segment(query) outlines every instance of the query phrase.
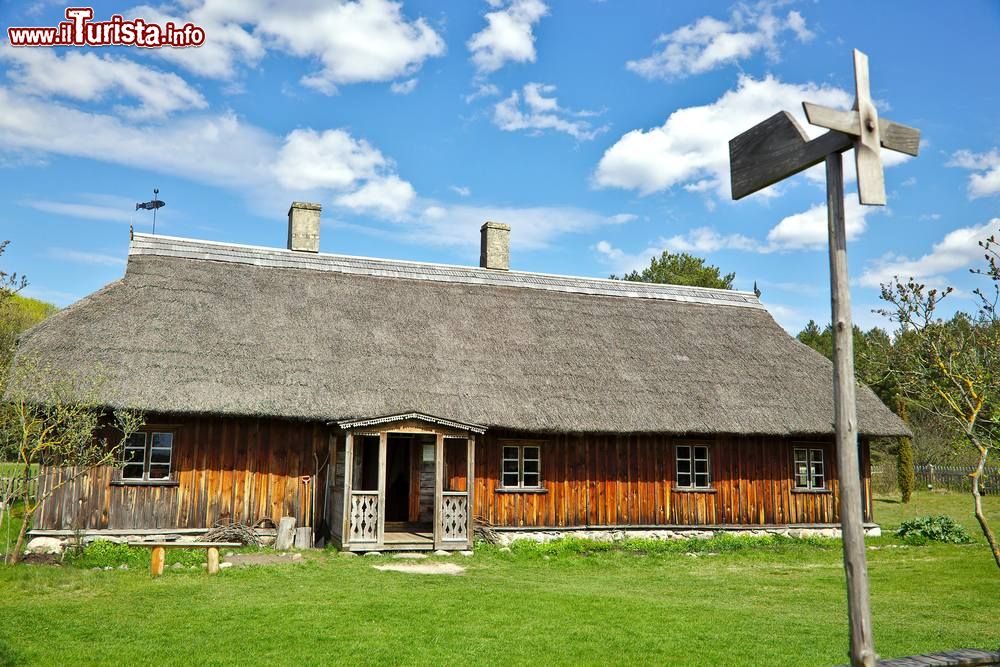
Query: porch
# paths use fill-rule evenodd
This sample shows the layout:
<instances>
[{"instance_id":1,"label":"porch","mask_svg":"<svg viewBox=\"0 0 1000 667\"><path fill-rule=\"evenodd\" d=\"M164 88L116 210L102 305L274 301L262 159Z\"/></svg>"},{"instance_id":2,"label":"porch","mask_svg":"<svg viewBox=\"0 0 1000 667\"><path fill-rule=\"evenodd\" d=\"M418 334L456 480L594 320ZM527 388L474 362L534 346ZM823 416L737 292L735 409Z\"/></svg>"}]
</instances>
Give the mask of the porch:
<instances>
[{"instance_id":1,"label":"porch","mask_svg":"<svg viewBox=\"0 0 1000 667\"><path fill-rule=\"evenodd\" d=\"M485 433L482 427L438 418L418 413L406 413L379 418L337 422L344 436L338 439L336 488L331 509L333 538L341 549L356 552L406 550L462 550L471 548L473 537L473 497L476 436Z\"/></svg>"}]
</instances>

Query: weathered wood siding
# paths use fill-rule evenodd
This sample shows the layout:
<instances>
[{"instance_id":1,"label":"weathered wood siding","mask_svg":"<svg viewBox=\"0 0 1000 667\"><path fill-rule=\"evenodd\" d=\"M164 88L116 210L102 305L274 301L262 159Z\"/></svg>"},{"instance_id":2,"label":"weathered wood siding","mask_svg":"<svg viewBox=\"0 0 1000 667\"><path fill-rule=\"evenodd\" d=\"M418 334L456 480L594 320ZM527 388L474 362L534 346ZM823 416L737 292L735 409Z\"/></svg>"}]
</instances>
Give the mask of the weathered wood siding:
<instances>
[{"instance_id":1,"label":"weathered wood siding","mask_svg":"<svg viewBox=\"0 0 1000 667\"><path fill-rule=\"evenodd\" d=\"M207 417L203 418L147 417L147 423L174 427L172 478L176 486L114 485L119 471L108 468L97 469L60 488L40 508L35 528L50 529L206 528L220 521L254 522L267 517L276 523L283 516L295 516L300 525L307 525L306 508L314 482L320 495L326 482L323 469L319 479L304 484L302 477L316 475L317 461L322 466L329 453L328 430L321 424L268 419ZM50 468L42 470L41 484L50 487L65 478L66 469ZM316 507L323 508L322 496L318 497Z\"/></svg>"},{"instance_id":2,"label":"weathered wood siding","mask_svg":"<svg viewBox=\"0 0 1000 667\"><path fill-rule=\"evenodd\" d=\"M509 435L510 439L539 441L541 447L543 493L501 491L500 487L501 441L509 438L503 434L487 433L476 452L475 513L495 526L528 527L696 525L757 525L824 524L839 522L837 468L831 440L722 436L707 438L674 438L658 435L607 436L591 435ZM709 444L713 492L683 491L675 488L675 444ZM803 445L824 447L828 482L826 492L795 492L793 480L793 448ZM866 522L872 519L867 442L862 445Z\"/></svg>"}]
</instances>

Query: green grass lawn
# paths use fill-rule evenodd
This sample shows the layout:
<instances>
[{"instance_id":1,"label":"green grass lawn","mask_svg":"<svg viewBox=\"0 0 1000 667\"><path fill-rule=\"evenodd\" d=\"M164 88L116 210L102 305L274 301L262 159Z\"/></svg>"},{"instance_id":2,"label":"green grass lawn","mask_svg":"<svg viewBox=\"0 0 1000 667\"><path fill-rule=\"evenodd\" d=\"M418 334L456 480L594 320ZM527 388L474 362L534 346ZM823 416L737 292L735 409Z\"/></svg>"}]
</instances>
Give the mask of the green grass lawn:
<instances>
[{"instance_id":1,"label":"green grass lawn","mask_svg":"<svg viewBox=\"0 0 1000 667\"><path fill-rule=\"evenodd\" d=\"M241 664L245 663L306 664L341 662L372 664L599 664L673 664L820 665L846 662L846 607L839 541L795 542L753 547L723 541L692 556L678 551L576 553L567 545L519 548L508 554L488 546L471 558L449 557L469 569L461 576L425 576L375 571L370 565L390 558L345 558L330 552L310 552L303 564L226 570L214 578L192 570L172 571L153 581L144 570L110 571L44 566L0 567L0 664ZM997 649L1000 644L1000 578L971 515L971 503L964 495L920 493L906 506L882 498L877 504L877 518L887 529L912 516L946 513L961 521L977 541L968 545L903 546L893 536L869 540L869 557L877 649L885 657L962 647ZM994 522L1000 524L1000 497L986 499Z\"/></svg>"}]
</instances>

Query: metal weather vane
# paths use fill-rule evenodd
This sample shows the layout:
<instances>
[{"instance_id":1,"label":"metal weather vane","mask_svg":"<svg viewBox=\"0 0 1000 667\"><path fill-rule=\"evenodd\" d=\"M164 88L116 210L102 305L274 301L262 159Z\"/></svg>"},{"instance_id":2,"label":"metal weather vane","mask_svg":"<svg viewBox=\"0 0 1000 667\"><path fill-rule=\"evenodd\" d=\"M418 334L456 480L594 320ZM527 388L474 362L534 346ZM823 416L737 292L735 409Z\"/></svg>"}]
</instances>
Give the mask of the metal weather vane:
<instances>
[{"instance_id":1,"label":"metal weather vane","mask_svg":"<svg viewBox=\"0 0 1000 667\"><path fill-rule=\"evenodd\" d=\"M141 209L146 210L152 210L153 214L152 233L155 234L156 213L158 209L163 207L166 205L164 201L158 199L159 188L154 188L153 192L154 196L152 200L147 202L136 203L135 208L136 212Z\"/></svg>"},{"instance_id":2,"label":"metal weather vane","mask_svg":"<svg viewBox=\"0 0 1000 667\"><path fill-rule=\"evenodd\" d=\"M862 515L862 502L857 437L857 424L851 311L847 267L842 152L854 149L860 204L883 206L886 202L881 148L916 156L919 149L920 131L879 117L871 98L867 55L854 49L855 88L856 98L852 110L842 111L802 102L808 123L830 130L812 141L789 113L782 111L729 141L732 199L740 199L823 161L826 165L832 320L834 340L834 395L835 427L840 485L840 509L848 599L850 635L850 656L852 665L873 666L877 658L874 648Z\"/></svg>"}]
</instances>

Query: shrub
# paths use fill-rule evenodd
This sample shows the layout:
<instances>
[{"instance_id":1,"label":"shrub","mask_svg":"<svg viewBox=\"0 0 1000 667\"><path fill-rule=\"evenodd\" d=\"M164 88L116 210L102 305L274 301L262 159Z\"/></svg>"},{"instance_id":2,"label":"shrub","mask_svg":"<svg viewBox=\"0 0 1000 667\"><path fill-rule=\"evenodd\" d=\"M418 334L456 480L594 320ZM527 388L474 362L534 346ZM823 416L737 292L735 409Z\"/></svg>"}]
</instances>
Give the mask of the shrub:
<instances>
[{"instance_id":1,"label":"shrub","mask_svg":"<svg viewBox=\"0 0 1000 667\"><path fill-rule=\"evenodd\" d=\"M910 501L915 484L915 477L912 441L909 437L904 437L900 439L897 457L897 482L900 492L902 502L907 503Z\"/></svg>"},{"instance_id":2,"label":"shrub","mask_svg":"<svg viewBox=\"0 0 1000 667\"><path fill-rule=\"evenodd\" d=\"M921 544L931 541L935 541L958 544L971 542L971 538L963 527L948 516L940 515L915 518L902 523L897 531L899 537L910 543Z\"/></svg>"}]
</instances>

